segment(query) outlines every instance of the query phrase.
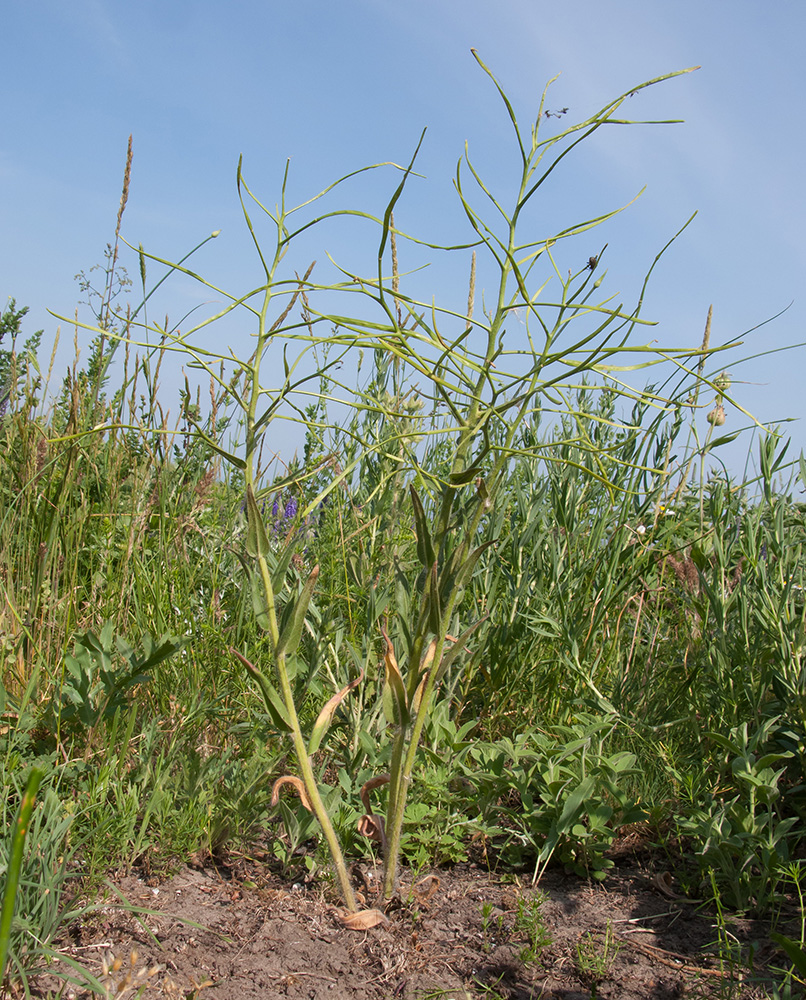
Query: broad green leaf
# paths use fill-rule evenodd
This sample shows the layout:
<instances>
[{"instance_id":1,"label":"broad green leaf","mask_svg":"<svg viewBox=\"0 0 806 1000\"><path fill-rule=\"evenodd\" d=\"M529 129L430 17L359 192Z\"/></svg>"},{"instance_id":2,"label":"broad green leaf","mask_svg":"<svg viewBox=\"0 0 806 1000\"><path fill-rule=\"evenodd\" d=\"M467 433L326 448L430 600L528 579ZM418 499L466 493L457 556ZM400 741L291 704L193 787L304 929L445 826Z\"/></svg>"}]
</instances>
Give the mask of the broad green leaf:
<instances>
[{"instance_id":1,"label":"broad green leaf","mask_svg":"<svg viewBox=\"0 0 806 1000\"><path fill-rule=\"evenodd\" d=\"M317 564L313 569L296 600L293 604L293 610L287 619L280 635L276 652L277 657L290 655L294 653L300 641L305 620L319 573L319 567Z\"/></svg>"},{"instance_id":2,"label":"broad green leaf","mask_svg":"<svg viewBox=\"0 0 806 1000\"><path fill-rule=\"evenodd\" d=\"M755 763L755 770L761 771L783 760L794 757L794 754L790 751L778 753L771 753L761 756Z\"/></svg>"},{"instance_id":3,"label":"broad green leaf","mask_svg":"<svg viewBox=\"0 0 806 1000\"><path fill-rule=\"evenodd\" d=\"M133 673L146 671L161 663L183 649L187 644L189 640L168 635L162 636L157 644L150 635L144 635L142 642L142 652L132 648L121 637L117 638L116 643L118 650L131 665Z\"/></svg>"},{"instance_id":4,"label":"broad green leaf","mask_svg":"<svg viewBox=\"0 0 806 1000\"><path fill-rule=\"evenodd\" d=\"M790 961L801 977L806 975L806 950L801 944L774 931L770 933L770 938L782 948L786 953Z\"/></svg>"},{"instance_id":5,"label":"broad green leaf","mask_svg":"<svg viewBox=\"0 0 806 1000\"><path fill-rule=\"evenodd\" d=\"M565 801L562 812L558 821L558 831L563 832L568 830L577 820L583 808L585 801L590 795L594 787L594 780L593 776L586 776L578 785Z\"/></svg>"}]
</instances>

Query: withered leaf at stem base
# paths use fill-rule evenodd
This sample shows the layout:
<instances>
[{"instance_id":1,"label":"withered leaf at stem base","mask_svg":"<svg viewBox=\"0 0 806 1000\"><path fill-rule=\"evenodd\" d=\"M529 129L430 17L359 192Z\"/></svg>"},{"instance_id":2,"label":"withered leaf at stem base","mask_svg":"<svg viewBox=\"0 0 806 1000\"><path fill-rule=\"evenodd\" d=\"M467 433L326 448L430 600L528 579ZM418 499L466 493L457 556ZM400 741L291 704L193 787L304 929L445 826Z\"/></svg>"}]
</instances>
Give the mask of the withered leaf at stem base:
<instances>
[{"instance_id":1,"label":"withered leaf at stem base","mask_svg":"<svg viewBox=\"0 0 806 1000\"><path fill-rule=\"evenodd\" d=\"M342 925L348 929L353 930L367 930L379 925L389 923L388 919L384 913L377 909L368 909L355 913L345 910L337 910L336 913L337 918Z\"/></svg>"}]
</instances>

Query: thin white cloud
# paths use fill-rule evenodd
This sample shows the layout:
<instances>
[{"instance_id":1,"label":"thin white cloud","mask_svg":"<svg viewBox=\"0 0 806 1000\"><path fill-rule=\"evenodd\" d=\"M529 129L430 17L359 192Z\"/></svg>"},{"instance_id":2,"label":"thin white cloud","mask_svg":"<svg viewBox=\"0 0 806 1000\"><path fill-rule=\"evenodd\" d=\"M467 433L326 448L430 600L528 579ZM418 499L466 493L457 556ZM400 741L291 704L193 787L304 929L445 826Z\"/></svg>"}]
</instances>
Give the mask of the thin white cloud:
<instances>
[{"instance_id":1,"label":"thin white cloud","mask_svg":"<svg viewBox=\"0 0 806 1000\"><path fill-rule=\"evenodd\" d=\"M76 0L68 6L57 4L55 9L60 9L62 15L73 25L77 27L80 37L111 65L129 67L131 61L123 32L119 27L115 15L124 8L107 0Z\"/></svg>"}]
</instances>

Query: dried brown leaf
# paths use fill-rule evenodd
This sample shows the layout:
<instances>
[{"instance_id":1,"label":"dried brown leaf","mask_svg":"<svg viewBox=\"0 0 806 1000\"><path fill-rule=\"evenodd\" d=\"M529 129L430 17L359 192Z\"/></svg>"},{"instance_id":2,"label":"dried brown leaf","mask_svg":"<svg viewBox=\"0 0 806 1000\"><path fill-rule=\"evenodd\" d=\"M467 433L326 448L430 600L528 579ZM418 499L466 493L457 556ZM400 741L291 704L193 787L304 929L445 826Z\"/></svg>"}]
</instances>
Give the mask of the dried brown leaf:
<instances>
[{"instance_id":1,"label":"dried brown leaf","mask_svg":"<svg viewBox=\"0 0 806 1000\"><path fill-rule=\"evenodd\" d=\"M373 908L354 913L344 910L337 910L336 913L338 919L343 926L351 930L367 930L373 927L383 924L388 924L388 919L382 911Z\"/></svg>"},{"instance_id":2,"label":"dried brown leaf","mask_svg":"<svg viewBox=\"0 0 806 1000\"><path fill-rule=\"evenodd\" d=\"M302 804L309 812L313 812L312 806L304 785L301 779L295 776L286 775L279 778L275 781L272 789L271 806L274 807L279 803L279 797L280 789L283 785L288 784L292 785L297 792Z\"/></svg>"},{"instance_id":3,"label":"dried brown leaf","mask_svg":"<svg viewBox=\"0 0 806 1000\"><path fill-rule=\"evenodd\" d=\"M670 899L676 900L682 898L672 889L672 875L668 872L664 871L655 875L652 881L654 885L658 890L663 895Z\"/></svg>"},{"instance_id":4,"label":"dried brown leaf","mask_svg":"<svg viewBox=\"0 0 806 1000\"><path fill-rule=\"evenodd\" d=\"M359 820L357 825L358 833L375 842L385 844L385 830L383 818L374 814L365 814Z\"/></svg>"},{"instance_id":5,"label":"dried brown leaf","mask_svg":"<svg viewBox=\"0 0 806 1000\"><path fill-rule=\"evenodd\" d=\"M419 902L426 902L432 898L439 888L440 884L440 878L433 874L423 878L413 886L413 891L416 897Z\"/></svg>"},{"instance_id":6,"label":"dried brown leaf","mask_svg":"<svg viewBox=\"0 0 806 1000\"><path fill-rule=\"evenodd\" d=\"M376 788L380 787L390 781L390 773L384 773L368 780L362 787L360 791L360 797L365 810L367 814L372 815L373 811L370 804L369 797L369 793Z\"/></svg>"},{"instance_id":7,"label":"dried brown leaf","mask_svg":"<svg viewBox=\"0 0 806 1000\"><path fill-rule=\"evenodd\" d=\"M338 692L331 697L322 709L313 728L309 748L309 754L316 753L323 737L331 725L336 709L349 692L353 690L360 684L364 677L364 672L362 668L359 676L351 681Z\"/></svg>"}]
</instances>

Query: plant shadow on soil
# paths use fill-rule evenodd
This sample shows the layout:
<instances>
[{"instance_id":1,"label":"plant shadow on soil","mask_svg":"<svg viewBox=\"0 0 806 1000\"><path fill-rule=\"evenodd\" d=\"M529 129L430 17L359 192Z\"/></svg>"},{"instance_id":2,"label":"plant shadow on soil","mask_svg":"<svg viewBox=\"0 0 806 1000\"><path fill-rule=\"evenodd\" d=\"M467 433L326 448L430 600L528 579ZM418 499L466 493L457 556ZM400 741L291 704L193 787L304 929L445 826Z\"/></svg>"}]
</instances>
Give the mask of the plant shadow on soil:
<instances>
[{"instance_id":1,"label":"plant shadow on soil","mask_svg":"<svg viewBox=\"0 0 806 1000\"><path fill-rule=\"evenodd\" d=\"M549 869L535 891L528 878L500 877L471 862L440 870L411 886L404 871L399 906L389 910L389 923L363 932L344 929L325 889L279 879L259 858L230 857L225 864L187 865L167 881L132 875L117 880L116 887L134 906L151 912L138 917L111 902L93 920L74 927L63 949L100 974L101 956L122 962L119 972L108 976L110 995L125 996L153 996L213 1000L247 1000L276 997L381 1000L475 1000L482 997L496 1000L586 1000L596 997L624 1000L669 1000L680 997L726 997L743 1000L770 996L742 970L719 965L716 921L689 901L671 898L651 867L634 858L621 861L602 885ZM739 919L729 927L746 956L751 941L767 941L767 925ZM530 938L517 914L536 913L551 942L524 957ZM355 866L353 876L371 894L381 872ZM756 974L764 978L765 964L776 960L767 945L755 953ZM580 967L579 944L601 959L605 968ZM83 993L68 991L64 997L83 998ZM133 986L119 988L126 976Z\"/></svg>"}]
</instances>

